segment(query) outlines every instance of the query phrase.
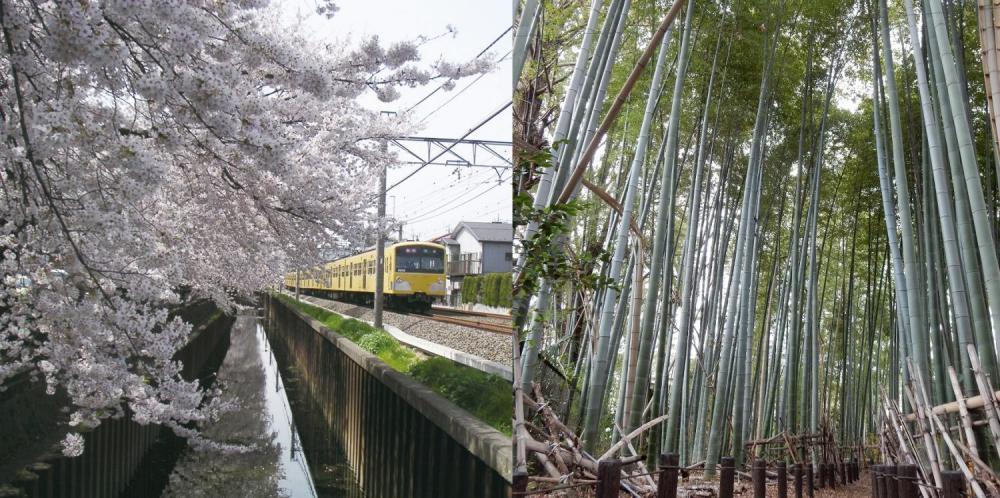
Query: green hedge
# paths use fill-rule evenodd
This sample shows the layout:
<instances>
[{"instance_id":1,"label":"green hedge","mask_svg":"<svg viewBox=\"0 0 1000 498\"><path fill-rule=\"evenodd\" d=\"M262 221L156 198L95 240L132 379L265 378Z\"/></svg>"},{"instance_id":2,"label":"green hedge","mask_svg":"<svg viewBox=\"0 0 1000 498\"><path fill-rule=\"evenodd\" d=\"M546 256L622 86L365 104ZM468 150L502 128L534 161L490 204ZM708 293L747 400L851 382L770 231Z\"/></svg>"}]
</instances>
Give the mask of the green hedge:
<instances>
[{"instance_id":1,"label":"green hedge","mask_svg":"<svg viewBox=\"0 0 1000 498\"><path fill-rule=\"evenodd\" d=\"M465 276L462 285L462 303L479 303L496 307L511 308L512 296L512 275L508 273L491 273L479 276Z\"/></svg>"},{"instance_id":2,"label":"green hedge","mask_svg":"<svg viewBox=\"0 0 1000 498\"><path fill-rule=\"evenodd\" d=\"M463 278L462 283L461 295L463 303L471 303L478 302L478 295L481 277L468 275Z\"/></svg>"}]
</instances>

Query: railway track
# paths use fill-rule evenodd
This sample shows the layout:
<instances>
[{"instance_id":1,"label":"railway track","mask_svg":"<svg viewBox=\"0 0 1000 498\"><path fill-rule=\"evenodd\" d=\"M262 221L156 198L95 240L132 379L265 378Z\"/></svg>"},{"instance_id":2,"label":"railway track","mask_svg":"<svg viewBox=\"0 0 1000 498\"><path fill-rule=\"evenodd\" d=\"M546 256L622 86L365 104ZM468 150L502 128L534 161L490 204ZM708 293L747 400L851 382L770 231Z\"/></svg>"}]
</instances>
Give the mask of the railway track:
<instances>
[{"instance_id":1,"label":"railway track","mask_svg":"<svg viewBox=\"0 0 1000 498\"><path fill-rule=\"evenodd\" d=\"M474 316L488 318L501 321L511 322L511 316L507 314L502 314L474 311L462 310L451 308L432 306L432 312L439 315L450 316Z\"/></svg>"},{"instance_id":2,"label":"railway track","mask_svg":"<svg viewBox=\"0 0 1000 498\"><path fill-rule=\"evenodd\" d=\"M459 310L433 308L431 313L420 315L426 318L435 321L474 328L507 335L512 335L511 324L497 323L496 320L505 318L509 320L505 315L477 312L467 312ZM489 317L495 321L489 321L477 320L476 317ZM471 318L458 318L461 316L466 316Z\"/></svg>"}]
</instances>

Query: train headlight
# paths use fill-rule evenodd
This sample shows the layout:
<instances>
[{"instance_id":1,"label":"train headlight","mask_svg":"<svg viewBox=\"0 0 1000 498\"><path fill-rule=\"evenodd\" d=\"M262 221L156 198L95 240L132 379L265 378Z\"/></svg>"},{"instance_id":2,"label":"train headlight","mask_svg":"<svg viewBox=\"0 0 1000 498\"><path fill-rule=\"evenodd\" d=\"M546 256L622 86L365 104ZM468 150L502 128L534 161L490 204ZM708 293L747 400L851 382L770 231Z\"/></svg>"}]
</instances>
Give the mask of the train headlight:
<instances>
[{"instance_id":1,"label":"train headlight","mask_svg":"<svg viewBox=\"0 0 1000 498\"><path fill-rule=\"evenodd\" d=\"M412 291L412 288L408 282L404 280L401 277L397 277L393 283L393 290L398 291Z\"/></svg>"},{"instance_id":2,"label":"train headlight","mask_svg":"<svg viewBox=\"0 0 1000 498\"><path fill-rule=\"evenodd\" d=\"M445 284L445 280L443 278L439 278L437 281L431 284L429 290L432 292L445 292L446 288Z\"/></svg>"}]
</instances>

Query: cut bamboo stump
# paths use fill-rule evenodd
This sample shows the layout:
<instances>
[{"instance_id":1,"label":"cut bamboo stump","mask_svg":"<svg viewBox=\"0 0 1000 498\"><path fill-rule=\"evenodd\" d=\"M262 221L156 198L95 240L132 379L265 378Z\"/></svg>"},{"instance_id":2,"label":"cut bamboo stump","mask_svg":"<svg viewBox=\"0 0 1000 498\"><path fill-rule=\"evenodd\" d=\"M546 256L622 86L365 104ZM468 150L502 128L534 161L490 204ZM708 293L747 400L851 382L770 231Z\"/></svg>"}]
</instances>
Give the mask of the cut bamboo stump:
<instances>
[{"instance_id":1,"label":"cut bamboo stump","mask_svg":"<svg viewBox=\"0 0 1000 498\"><path fill-rule=\"evenodd\" d=\"M883 474L887 466L885 465L879 465L876 469L876 477L877 483L876 492L876 496L880 498L888 498L886 476Z\"/></svg>"},{"instance_id":2,"label":"cut bamboo stump","mask_svg":"<svg viewBox=\"0 0 1000 498\"><path fill-rule=\"evenodd\" d=\"M754 498L766 498L766 464L764 460L760 459L756 459L753 463L752 470L752 480L754 492Z\"/></svg>"},{"instance_id":3,"label":"cut bamboo stump","mask_svg":"<svg viewBox=\"0 0 1000 498\"><path fill-rule=\"evenodd\" d=\"M965 495L965 477L960 471L942 471L941 474L943 483L942 490L942 498L963 498Z\"/></svg>"},{"instance_id":4,"label":"cut bamboo stump","mask_svg":"<svg viewBox=\"0 0 1000 498\"><path fill-rule=\"evenodd\" d=\"M787 498L787 468L785 462L779 462L777 465L777 494L778 498Z\"/></svg>"},{"instance_id":5,"label":"cut bamboo stump","mask_svg":"<svg viewBox=\"0 0 1000 498\"><path fill-rule=\"evenodd\" d=\"M622 465L620 460L616 459L609 459L607 460L602 460L598 462L598 471L597 498L617 498L620 485L621 469Z\"/></svg>"},{"instance_id":6,"label":"cut bamboo stump","mask_svg":"<svg viewBox=\"0 0 1000 498\"><path fill-rule=\"evenodd\" d=\"M808 494L809 498L814 498L815 492L814 471L813 466L811 462L806 462L804 466L805 475L806 479L806 487Z\"/></svg>"},{"instance_id":7,"label":"cut bamboo stump","mask_svg":"<svg viewBox=\"0 0 1000 498\"><path fill-rule=\"evenodd\" d=\"M674 453L661 454L659 458L659 463L660 477L657 488L657 498L676 498L677 493L678 475L678 455Z\"/></svg>"},{"instance_id":8,"label":"cut bamboo stump","mask_svg":"<svg viewBox=\"0 0 1000 498\"><path fill-rule=\"evenodd\" d=\"M880 480L878 479L879 473L879 465L871 465L870 468L871 482L872 496L875 498L881 498L878 485Z\"/></svg>"},{"instance_id":9,"label":"cut bamboo stump","mask_svg":"<svg viewBox=\"0 0 1000 498\"><path fill-rule=\"evenodd\" d=\"M512 490L514 495L523 494L527 491L527 486L529 481L528 474L525 470L518 470L513 473L512 482Z\"/></svg>"},{"instance_id":10,"label":"cut bamboo stump","mask_svg":"<svg viewBox=\"0 0 1000 498\"><path fill-rule=\"evenodd\" d=\"M733 498L735 474L735 459L732 457L722 457L720 462L721 464L720 479L719 494L719 498Z\"/></svg>"},{"instance_id":11,"label":"cut bamboo stump","mask_svg":"<svg viewBox=\"0 0 1000 498\"><path fill-rule=\"evenodd\" d=\"M883 470L884 479L886 483L886 491L888 497L896 498L898 495L898 489L896 475L897 477L897 470L895 465L886 465Z\"/></svg>"},{"instance_id":12,"label":"cut bamboo stump","mask_svg":"<svg viewBox=\"0 0 1000 498\"><path fill-rule=\"evenodd\" d=\"M795 498L803 498L803 464L798 463L793 466L794 480L794 492Z\"/></svg>"},{"instance_id":13,"label":"cut bamboo stump","mask_svg":"<svg viewBox=\"0 0 1000 498\"><path fill-rule=\"evenodd\" d=\"M918 471L916 465L900 465L897 472L899 480L897 490L899 498L917 498L919 494L917 479L918 479Z\"/></svg>"}]
</instances>

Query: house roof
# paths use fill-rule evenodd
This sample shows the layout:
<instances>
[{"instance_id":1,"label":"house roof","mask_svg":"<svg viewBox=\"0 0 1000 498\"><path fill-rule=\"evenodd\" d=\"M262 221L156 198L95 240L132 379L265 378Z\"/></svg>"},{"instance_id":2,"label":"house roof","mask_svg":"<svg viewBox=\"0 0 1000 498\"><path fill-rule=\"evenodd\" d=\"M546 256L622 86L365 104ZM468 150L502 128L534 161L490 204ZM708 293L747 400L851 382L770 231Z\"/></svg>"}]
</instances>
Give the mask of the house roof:
<instances>
[{"instance_id":1,"label":"house roof","mask_svg":"<svg viewBox=\"0 0 1000 498\"><path fill-rule=\"evenodd\" d=\"M494 222L471 222L463 221L458 224L454 231L454 237L464 229L469 231L472 236L481 242L512 242L513 237L512 232L512 224L508 223Z\"/></svg>"}]
</instances>

